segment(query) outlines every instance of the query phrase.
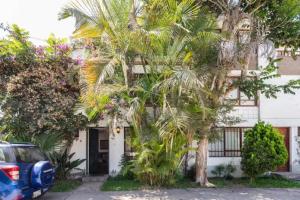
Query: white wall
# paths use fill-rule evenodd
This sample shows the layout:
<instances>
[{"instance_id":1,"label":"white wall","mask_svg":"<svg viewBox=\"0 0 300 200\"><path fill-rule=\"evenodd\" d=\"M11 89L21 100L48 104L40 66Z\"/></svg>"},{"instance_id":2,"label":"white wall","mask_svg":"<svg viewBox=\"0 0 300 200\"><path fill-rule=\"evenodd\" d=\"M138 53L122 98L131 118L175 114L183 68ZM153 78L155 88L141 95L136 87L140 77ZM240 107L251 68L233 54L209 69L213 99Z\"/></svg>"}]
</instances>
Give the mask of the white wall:
<instances>
[{"instance_id":1,"label":"white wall","mask_svg":"<svg viewBox=\"0 0 300 200\"><path fill-rule=\"evenodd\" d=\"M111 130L110 132L109 147L109 174L113 176L118 174L117 173L120 171L120 162L124 153L124 130L125 129L121 128L121 132L118 134L113 134Z\"/></svg>"},{"instance_id":2,"label":"white wall","mask_svg":"<svg viewBox=\"0 0 300 200\"><path fill-rule=\"evenodd\" d=\"M237 117L241 120L240 122L233 125L233 127L252 127L258 122L259 112L259 108L256 106L248 106L242 107L242 106L240 107L235 107L233 111L232 110L231 115Z\"/></svg>"},{"instance_id":3,"label":"white wall","mask_svg":"<svg viewBox=\"0 0 300 200\"><path fill-rule=\"evenodd\" d=\"M260 115L262 120L272 123L275 126L284 126L282 127L289 126L287 127L294 126L300 126L300 90L295 90L296 94L295 95L291 94L287 94L279 93L276 99L269 99L262 95L261 94L260 101ZM276 78L269 81L269 83L274 84L286 84L288 81L300 79L300 76L285 75L287 76L281 76L280 78Z\"/></svg>"},{"instance_id":4,"label":"white wall","mask_svg":"<svg viewBox=\"0 0 300 200\"><path fill-rule=\"evenodd\" d=\"M73 158L73 160L78 159L86 159L87 150L86 146L87 142L87 135L85 130L80 130L79 133L79 137L73 141L73 143L70 152L71 153L75 152L75 154ZM88 161L86 161L82 163L78 168L82 169L82 170L86 171L86 162Z\"/></svg>"},{"instance_id":5,"label":"white wall","mask_svg":"<svg viewBox=\"0 0 300 200\"><path fill-rule=\"evenodd\" d=\"M298 141L298 127L300 127L300 90L295 90L295 95L291 94L286 94L282 93L278 94L276 99L269 99L264 96L261 96L260 101L261 106L260 107L260 112L261 120L271 124L276 127L286 127L290 128L290 161L291 171L296 173L300 173L300 156L299 154L300 150L300 146ZM270 80L269 83L276 84L286 84L288 81L300 79L300 76L292 75L285 75L275 79Z\"/></svg>"}]
</instances>

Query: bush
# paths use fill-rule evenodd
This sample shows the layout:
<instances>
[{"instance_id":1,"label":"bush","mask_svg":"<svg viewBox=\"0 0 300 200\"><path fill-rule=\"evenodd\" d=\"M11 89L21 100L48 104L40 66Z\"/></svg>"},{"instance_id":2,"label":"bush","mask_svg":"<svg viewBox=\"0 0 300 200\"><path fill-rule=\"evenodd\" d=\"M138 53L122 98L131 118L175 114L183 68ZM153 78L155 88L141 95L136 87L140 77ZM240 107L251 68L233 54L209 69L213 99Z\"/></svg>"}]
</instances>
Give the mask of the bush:
<instances>
[{"instance_id":1,"label":"bush","mask_svg":"<svg viewBox=\"0 0 300 200\"><path fill-rule=\"evenodd\" d=\"M214 170L211 171L213 175L214 174L217 177L221 177L227 179L231 179L233 178L232 173L234 173L236 171L236 167L234 166L230 163L226 165L223 164L216 166Z\"/></svg>"},{"instance_id":2,"label":"bush","mask_svg":"<svg viewBox=\"0 0 300 200\"><path fill-rule=\"evenodd\" d=\"M241 154L242 159L241 164L242 169L251 179L252 182L257 176L269 171L274 171L278 166L282 165L287 162L288 157L288 153L285 146L283 137L277 129L273 128L271 124L266 124L263 122L259 122L252 129L248 130L245 134L244 143Z\"/></svg>"},{"instance_id":3,"label":"bush","mask_svg":"<svg viewBox=\"0 0 300 200\"><path fill-rule=\"evenodd\" d=\"M221 165L216 166L214 170L211 171L212 174L216 177L222 177L225 167L222 163Z\"/></svg>"},{"instance_id":4,"label":"bush","mask_svg":"<svg viewBox=\"0 0 300 200\"><path fill-rule=\"evenodd\" d=\"M22 140L40 135L51 134L56 134L63 135L64 139L71 143L75 137L75 133L87 123L86 117L81 114L76 115L74 112L80 95L79 74L79 60L72 59L72 49L67 45L63 39L58 39L51 35L47 41L47 45L38 47L29 41L29 35L26 31L13 24L8 30L8 36L0 40L0 103L3 114L0 118L0 132L7 134L12 134Z\"/></svg>"},{"instance_id":5,"label":"bush","mask_svg":"<svg viewBox=\"0 0 300 200\"><path fill-rule=\"evenodd\" d=\"M57 179L61 180L65 180L68 178L69 178L71 171L75 169L78 169L78 166L84 162L85 162L85 159L75 159L74 161L73 156L76 154L74 153L69 154L68 152L68 149L66 149L62 152L54 152L51 154L50 155L50 159L56 168L56 175Z\"/></svg>"},{"instance_id":6,"label":"bush","mask_svg":"<svg viewBox=\"0 0 300 200\"><path fill-rule=\"evenodd\" d=\"M133 143L136 155L135 156L131 163L132 166L130 168L135 178L143 184L154 186L168 186L176 184L176 177L181 169L181 166L183 157L188 150L188 149L182 147L186 144L185 138L181 135L177 136L174 140L172 148L168 147L168 140L162 140L155 128L152 128L147 134L145 130L143 134L147 135L147 140L142 140L138 137L135 138Z\"/></svg>"},{"instance_id":7,"label":"bush","mask_svg":"<svg viewBox=\"0 0 300 200\"><path fill-rule=\"evenodd\" d=\"M232 179L233 177L232 173L233 174L236 170L236 167L230 163L230 164L225 165L224 174L223 178L224 177L226 179Z\"/></svg>"},{"instance_id":8,"label":"bush","mask_svg":"<svg viewBox=\"0 0 300 200\"><path fill-rule=\"evenodd\" d=\"M134 178L133 168L132 161L129 157L124 154L123 154L120 164L121 169L119 175L120 176L121 176L129 180L133 180Z\"/></svg>"}]
</instances>

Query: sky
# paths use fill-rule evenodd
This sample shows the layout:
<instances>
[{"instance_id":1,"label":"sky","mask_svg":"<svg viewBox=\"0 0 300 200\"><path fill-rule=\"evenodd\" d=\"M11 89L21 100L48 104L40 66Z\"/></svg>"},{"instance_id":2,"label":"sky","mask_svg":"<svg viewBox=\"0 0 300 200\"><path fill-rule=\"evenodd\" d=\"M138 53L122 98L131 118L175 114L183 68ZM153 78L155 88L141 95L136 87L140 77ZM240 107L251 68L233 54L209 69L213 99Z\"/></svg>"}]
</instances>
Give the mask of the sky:
<instances>
[{"instance_id":1,"label":"sky","mask_svg":"<svg viewBox=\"0 0 300 200\"><path fill-rule=\"evenodd\" d=\"M52 32L58 37L69 38L74 30L74 21L72 18L60 21L58 19L58 14L62 7L67 4L70 0L0 0L0 23L9 24L16 24L29 31L32 38L31 39L34 43L39 44L43 44L43 42ZM3 37L3 32L0 32L0 36Z\"/></svg>"}]
</instances>

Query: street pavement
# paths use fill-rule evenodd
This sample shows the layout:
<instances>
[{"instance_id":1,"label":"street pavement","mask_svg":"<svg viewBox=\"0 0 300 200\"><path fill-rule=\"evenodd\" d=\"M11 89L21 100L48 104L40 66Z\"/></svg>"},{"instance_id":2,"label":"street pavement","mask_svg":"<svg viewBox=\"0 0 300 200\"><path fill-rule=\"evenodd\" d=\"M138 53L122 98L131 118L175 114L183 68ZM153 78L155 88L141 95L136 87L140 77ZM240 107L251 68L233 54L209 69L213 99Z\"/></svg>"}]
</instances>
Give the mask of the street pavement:
<instances>
[{"instance_id":1,"label":"street pavement","mask_svg":"<svg viewBox=\"0 0 300 200\"><path fill-rule=\"evenodd\" d=\"M54 193L50 192L41 198L43 200L300 200L300 189L258 189L254 188L214 189L204 189L200 188L196 189L181 189L159 190L126 191L122 192L101 192L99 189L101 183L85 183L74 191L67 193Z\"/></svg>"}]
</instances>

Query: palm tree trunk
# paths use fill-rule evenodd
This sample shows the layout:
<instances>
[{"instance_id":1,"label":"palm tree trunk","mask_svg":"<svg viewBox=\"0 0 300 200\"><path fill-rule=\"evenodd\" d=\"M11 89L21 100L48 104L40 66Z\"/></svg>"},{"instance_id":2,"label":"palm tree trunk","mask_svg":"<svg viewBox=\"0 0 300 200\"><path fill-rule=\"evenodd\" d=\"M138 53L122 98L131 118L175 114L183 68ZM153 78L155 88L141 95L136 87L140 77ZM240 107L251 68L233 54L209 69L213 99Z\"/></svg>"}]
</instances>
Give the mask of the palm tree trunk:
<instances>
[{"instance_id":1,"label":"palm tree trunk","mask_svg":"<svg viewBox=\"0 0 300 200\"><path fill-rule=\"evenodd\" d=\"M207 177L207 167L208 149L208 139L206 135L198 142L198 145L196 153L196 182L200 184L202 186L209 186L209 183Z\"/></svg>"}]
</instances>

